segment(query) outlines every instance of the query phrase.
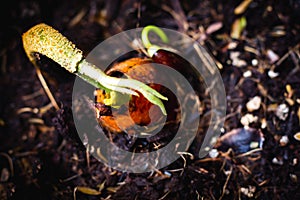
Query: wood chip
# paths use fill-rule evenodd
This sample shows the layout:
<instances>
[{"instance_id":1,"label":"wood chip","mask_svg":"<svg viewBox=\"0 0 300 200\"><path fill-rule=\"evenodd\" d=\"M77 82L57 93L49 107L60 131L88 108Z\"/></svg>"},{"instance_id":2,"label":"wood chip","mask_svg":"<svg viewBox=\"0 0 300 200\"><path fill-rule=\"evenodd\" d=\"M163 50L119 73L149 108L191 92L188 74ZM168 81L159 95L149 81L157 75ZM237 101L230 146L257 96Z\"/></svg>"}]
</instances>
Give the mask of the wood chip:
<instances>
[{"instance_id":1,"label":"wood chip","mask_svg":"<svg viewBox=\"0 0 300 200\"><path fill-rule=\"evenodd\" d=\"M88 187L82 186L77 186L76 189L82 193L89 195L99 195L102 193L99 191Z\"/></svg>"},{"instance_id":2,"label":"wood chip","mask_svg":"<svg viewBox=\"0 0 300 200\"><path fill-rule=\"evenodd\" d=\"M234 13L236 15L238 15L244 13L252 1L253 0L245 0L242 2L235 8Z\"/></svg>"}]
</instances>

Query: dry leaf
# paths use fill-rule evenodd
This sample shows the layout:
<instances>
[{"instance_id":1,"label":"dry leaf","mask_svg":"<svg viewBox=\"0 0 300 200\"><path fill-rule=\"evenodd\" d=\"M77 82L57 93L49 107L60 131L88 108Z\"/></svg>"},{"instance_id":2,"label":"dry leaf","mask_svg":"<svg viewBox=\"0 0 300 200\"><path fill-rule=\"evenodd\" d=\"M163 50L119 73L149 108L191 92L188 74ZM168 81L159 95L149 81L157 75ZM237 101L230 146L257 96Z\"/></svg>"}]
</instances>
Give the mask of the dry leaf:
<instances>
[{"instance_id":1,"label":"dry leaf","mask_svg":"<svg viewBox=\"0 0 300 200\"><path fill-rule=\"evenodd\" d=\"M88 187L82 186L77 186L76 189L82 193L90 195L99 195L102 193L99 191Z\"/></svg>"},{"instance_id":2,"label":"dry leaf","mask_svg":"<svg viewBox=\"0 0 300 200\"><path fill-rule=\"evenodd\" d=\"M211 34L217 31L222 28L223 25L222 22L216 22L208 26L208 28L206 30L206 34Z\"/></svg>"},{"instance_id":3,"label":"dry leaf","mask_svg":"<svg viewBox=\"0 0 300 200\"><path fill-rule=\"evenodd\" d=\"M300 141L300 132L299 132L295 134L294 137L296 140Z\"/></svg>"},{"instance_id":4,"label":"dry leaf","mask_svg":"<svg viewBox=\"0 0 300 200\"><path fill-rule=\"evenodd\" d=\"M101 183L102 184L97 185L97 188L98 186L100 193L105 187L105 186L106 180Z\"/></svg>"},{"instance_id":5,"label":"dry leaf","mask_svg":"<svg viewBox=\"0 0 300 200\"><path fill-rule=\"evenodd\" d=\"M236 19L232 25L231 32L230 37L231 35L231 38L235 39L239 39L243 30L244 30L247 24L246 18L243 15L243 17Z\"/></svg>"}]
</instances>

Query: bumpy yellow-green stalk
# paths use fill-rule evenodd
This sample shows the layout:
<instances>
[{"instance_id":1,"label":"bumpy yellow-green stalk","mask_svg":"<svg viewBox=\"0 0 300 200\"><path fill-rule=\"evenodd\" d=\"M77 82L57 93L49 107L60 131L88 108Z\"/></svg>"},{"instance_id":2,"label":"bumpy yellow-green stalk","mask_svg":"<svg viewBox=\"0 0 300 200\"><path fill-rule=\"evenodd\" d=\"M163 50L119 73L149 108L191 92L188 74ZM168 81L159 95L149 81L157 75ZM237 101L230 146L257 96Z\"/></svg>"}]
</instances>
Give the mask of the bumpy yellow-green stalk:
<instances>
[{"instance_id":1,"label":"bumpy yellow-green stalk","mask_svg":"<svg viewBox=\"0 0 300 200\"><path fill-rule=\"evenodd\" d=\"M165 107L160 99L167 100L167 98L163 96L152 88L137 80L118 78L108 76L102 71L94 65L88 62L84 59L82 51L75 46L75 45L59 32L51 27L43 23L41 23L31 28L22 36L24 49L31 62L36 65L36 53L44 55L56 62L70 72L75 74L96 87L115 94L110 96L113 97L118 98L117 92L130 95L138 95L137 91L144 95L152 103L159 106L163 113L166 114ZM119 99L111 99L111 102L117 103Z\"/></svg>"}]
</instances>

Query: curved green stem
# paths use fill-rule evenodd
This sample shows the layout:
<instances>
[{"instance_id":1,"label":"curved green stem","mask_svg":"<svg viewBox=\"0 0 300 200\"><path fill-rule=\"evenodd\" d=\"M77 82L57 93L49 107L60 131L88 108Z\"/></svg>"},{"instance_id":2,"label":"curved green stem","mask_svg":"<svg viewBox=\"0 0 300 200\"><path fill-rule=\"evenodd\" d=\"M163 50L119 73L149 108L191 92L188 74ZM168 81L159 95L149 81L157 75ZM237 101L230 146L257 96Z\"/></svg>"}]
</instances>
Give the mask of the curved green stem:
<instances>
[{"instance_id":1,"label":"curved green stem","mask_svg":"<svg viewBox=\"0 0 300 200\"><path fill-rule=\"evenodd\" d=\"M145 48L147 48L147 51L150 57L158 50L162 48L162 47L155 45L153 45L150 41L148 36L151 31L157 34L162 41L162 42L167 43L169 42L169 40L167 36L163 30L156 26L152 25L147 25L149 26L144 27L141 34L142 41Z\"/></svg>"},{"instance_id":2,"label":"curved green stem","mask_svg":"<svg viewBox=\"0 0 300 200\"><path fill-rule=\"evenodd\" d=\"M43 54L59 64L70 72L75 74L89 83L98 88L102 88L108 92L118 92L130 95L138 95L137 91L144 95L149 101L158 106L159 106L163 113L166 114L165 107L160 99L167 100L167 98L163 96L155 90L141 82L136 80L111 77L107 75L93 64L89 63L84 59L82 51L76 47L73 43L56 30L49 26L43 23L41 23L31 28L22 36L24 49L28 57L32 63L36 64L36 58L34 54L35 53Z\"/></svg>"}]
</instances>

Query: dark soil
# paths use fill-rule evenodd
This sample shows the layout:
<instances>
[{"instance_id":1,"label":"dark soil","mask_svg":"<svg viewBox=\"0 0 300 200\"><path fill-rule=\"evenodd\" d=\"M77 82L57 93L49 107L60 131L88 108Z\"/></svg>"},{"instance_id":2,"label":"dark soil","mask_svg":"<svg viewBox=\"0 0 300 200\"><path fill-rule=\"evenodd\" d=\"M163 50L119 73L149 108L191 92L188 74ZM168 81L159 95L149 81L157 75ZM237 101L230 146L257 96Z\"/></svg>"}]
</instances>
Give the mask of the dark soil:
<instances>
[{"instance_id":1,"label":"dark soil","mask_svg":"<svg viewBox=\"0 0 300 200\"><path fill-rule=\"evenodd\" d=\"M300 50L300 2L296 0L283 1L265 0L253 0L243 13L235 15L234 10L242 1L193 0L189 1L137 1L131 0L117 1L88 0L66 1L11 0L1 6L0 57L0 199L300 199L300 142L293 136L300 131L300 69L299 64ZM209 52L217 62L224 82L227 98L227 113L222 136L215 146L218 157L210 155L200 159L195 153L201 144L200 135L193 143L190 152L185 154L169 166L149 173L138 174L121 172L108 167L86 153L86 149L78 137L72 116L72 89L75 77L49 59L41 57L39 64L50 89L59 105L59 111L52 107L36 74L36 70L25 55L21 38L22 34L41 21L54 27L76 44L86 55L98 44L106 38L122 31L151 24L180 31L198 40ZM238 28L232 25L243 15L247 21L246 28L233 40L231 33ZM128 149L133 147L127 145L133 140L129 135L115 135L120 146ZM260 107L253 110L247 109L247 103L255 96L262 98ZM241 120L247 113L257 117L255 122L250 123L250 129L245 129ZM249 149L249 143L257 141L262 143L261 148ZM270 71L274 71L278 76L270 78ZM218 22L221 27L209 32ZM281 109L284 105L289 109ZM133 141L133 145L141 145Z\"/></svg>"}]
</instances>

